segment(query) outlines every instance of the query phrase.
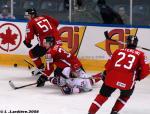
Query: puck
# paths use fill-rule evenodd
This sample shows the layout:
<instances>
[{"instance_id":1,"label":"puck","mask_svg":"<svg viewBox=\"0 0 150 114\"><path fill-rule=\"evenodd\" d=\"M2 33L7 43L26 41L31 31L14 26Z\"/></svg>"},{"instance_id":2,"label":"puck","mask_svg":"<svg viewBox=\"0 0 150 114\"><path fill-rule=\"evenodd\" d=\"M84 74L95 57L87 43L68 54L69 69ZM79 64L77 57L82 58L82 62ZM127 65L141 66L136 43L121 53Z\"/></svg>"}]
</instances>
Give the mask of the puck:
<instances>
[{"instance_id":1,"label":"puck","mask_svg":"<svg viewBox=\"0 0 150 114\"><path fill-rule=\"evenodd\" d=\"M15 62L14 67L17 67L17 64Z\"/></svg>"}]
</instances>

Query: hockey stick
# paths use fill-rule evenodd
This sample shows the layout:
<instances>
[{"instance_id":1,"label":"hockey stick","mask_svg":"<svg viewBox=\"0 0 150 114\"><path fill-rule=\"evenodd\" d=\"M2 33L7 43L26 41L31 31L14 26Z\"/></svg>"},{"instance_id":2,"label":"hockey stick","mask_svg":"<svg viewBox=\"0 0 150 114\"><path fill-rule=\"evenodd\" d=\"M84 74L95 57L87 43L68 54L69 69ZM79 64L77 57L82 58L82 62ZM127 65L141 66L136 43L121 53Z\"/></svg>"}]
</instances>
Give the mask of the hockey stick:
<instances>
[{"instance_id":1,"label":"hockey stick","mask_svg":"<svg viewBox=\"0 0 150 114\"><path fill-rule=\"evenodd\" d=\"M25 59L24 60L27 64L32 66L33 68L34 66L34 65Z\"/></svg>"},{"instance_id":2,"label":"hockey stick","mask_svg":"<svg viewBox=\"0 0 150 114\"><path fill-rule=\"evenodd\" d=\"M75 77L75 78L71 78L73 79L77 78L80 79L99 79L101 78L95 77L86 77L88 78L80 77ZM34 65L28 61L24 59L24 61L28 63L28 64L33 66L34 68ZM47 74L46 74L38 69L37 69L40 73L47 76Z\"/></svg>"},{"instance_id":3,"label":"hockey stick","mask_svg":"<svg viewBox=\"0 0 150 114\"><path fill-rule=\"evenodd\" d=\"M28 84L21 86L16 87L12 81L10 79L9 83L10 87L12 87L14 90L26 87L34 85L38 84L37 83L37 82L29 84Z\"/></svg>"},{"instance_id":4,"label":"hockey stick","mask_svg":"<svg viewBox=\"0 0 150 114\"><path fill-rule=\"evenodd\" d=\"M108 31L105 31L104 34L107 40L109 40L122 44L127 44L124 42L112 39L111 38L110 36L109 38Z\"/></svg>"},{"instance_id":5,"label":"hockey stick","mask_svg":"<svg viewBox=\"0 0 150 114\"><path fill-rule=\"evenodd\" d=\"M108 31L105 31L104 34L107 40L109 40L122 44L127 44L124 42L112 39L111 38L110 36L109 38ZM140 48L147 51L150 51L150 49L142 47L143 46L137 46L137 48Z\"/></svg>"},{"instance_id":6,"label":"hockey stick","mask_svg":"<svg viewBox=\"0 0 150 114\"><path fill-rule=\"evenodd\" d=\"M150 51L150 49L139 46L136 47L139 48L140 48L147 51Z\"/></svg>"},{"instance_id":7,"label":"hockey stick","mask_svg":"<svg viewBox=\"0 0 150 114\"><path fill-rule=\"evenodd\" d=\"M86 77L88 78L84 77L77 77L71 78L71 77L67 79L101 79L101 77Z\"/></svg>"},{"instance_id":8,"label":"hockey stick","mask_svg":"<svg viewBox=\"0 0 150 114\"><path fill-rule=\"evenodd\" d=\"M24 60L27 64L32 66L34 69L34 65L25 59ZM37 68L36 68L42 75L44 73L45 76L45 73L41 71ZM32 73L31 71L32 75L34 74ZM28 67L29 67L29 66L28 65Z\"/></svg>"},{"instance_id":9,"label":"hockey stick","mask_svg":"<svg viewBox=\"0 0 150 114\"><path fill-rule=\"evenodd\" d=\"M14 89L14 90L24 88L30 86L38 84L36 83L38 82L33 83L20 86L15 86L13 82L10 80L9 83L10 87ZM78 77L81 79L100 79L102 78L94 77L84 78ZM71 78L74 79L78 79L76 78Z\"/></svg>"},{"instance_id":10,"label":"hockey stick","mask_svg":"<svg viewBox=\"0 0 150 114\"><path fill-rule=\"evenodd\" d=\"M11 86L14 90L24 88L30 86L38 84L36 83L38 82L33 83L20 86L15 86L13 82L10 80L9 82L10 88ZM85 78L81 77L78 77L74 78L69 78L72 79L101 79L101 77L91 77ZM49 80L50 79L46 80L49 81Z\"/></svg>"}]
</instances>

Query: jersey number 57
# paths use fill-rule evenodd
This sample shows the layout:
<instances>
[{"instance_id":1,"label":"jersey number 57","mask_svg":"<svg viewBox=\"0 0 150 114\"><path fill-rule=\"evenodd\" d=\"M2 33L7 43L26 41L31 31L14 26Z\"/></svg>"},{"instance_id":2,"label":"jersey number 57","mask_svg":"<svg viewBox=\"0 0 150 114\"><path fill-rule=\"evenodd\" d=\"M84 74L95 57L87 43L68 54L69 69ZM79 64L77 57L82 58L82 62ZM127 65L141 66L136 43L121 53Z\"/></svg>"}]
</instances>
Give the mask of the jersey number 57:
<instances>
[{"instance_id":1,"label":"jersey number 57","mask_svg":"<svg viewBox=\"0 0 150 114\"><path fill-rule=\"evenodd\" d=\"M52 27L47 19L43 19L45 20L39 20L41 21L37 22L37 24L43 31L44 32L45 32L49 31L49 28L52 29Z\"/></svg>"}]
</instances>

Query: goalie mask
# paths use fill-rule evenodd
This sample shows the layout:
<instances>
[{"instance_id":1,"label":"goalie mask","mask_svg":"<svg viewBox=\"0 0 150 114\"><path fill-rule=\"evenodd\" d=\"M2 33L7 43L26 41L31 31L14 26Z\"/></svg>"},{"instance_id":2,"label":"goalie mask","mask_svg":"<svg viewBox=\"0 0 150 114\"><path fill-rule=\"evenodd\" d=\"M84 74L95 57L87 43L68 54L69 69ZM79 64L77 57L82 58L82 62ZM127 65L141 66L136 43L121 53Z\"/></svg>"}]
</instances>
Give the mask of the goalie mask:
<instances>
[{"instance_id":1,"label":"goalie mask","mask_svg":"<svg viewBox=\"0 0 150 114\"><path fill-rule=\"evenodd\" d=\"M134 49L137 47L138 39L136 36L129 35L127 38L127 48Z\"/></svg>"}]
</instances>

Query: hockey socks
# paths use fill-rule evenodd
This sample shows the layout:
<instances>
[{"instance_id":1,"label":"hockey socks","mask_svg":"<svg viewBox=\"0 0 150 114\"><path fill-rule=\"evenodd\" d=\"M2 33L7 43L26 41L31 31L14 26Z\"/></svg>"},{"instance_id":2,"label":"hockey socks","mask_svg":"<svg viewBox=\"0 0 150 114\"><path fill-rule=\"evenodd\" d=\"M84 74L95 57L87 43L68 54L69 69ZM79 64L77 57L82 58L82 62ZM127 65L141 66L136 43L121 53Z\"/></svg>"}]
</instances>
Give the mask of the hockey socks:
<instances>
[{"instance_id":1,"label":"hockey socks","mask_svg":"<svg viewBox=\"0 0 150 114\"><path fill-rule=\"evenodd\" d=\"M32 60L38 69L40 69L40 68L42 64L41 58L36 58L32 59Z\"/></svg>"},{"instance_id":2,"label":"hockey socks","mask_svg":"<svg viewBox=\"0 0 150 114\"><path fill-rule=\"evenodd\" d=\"M29 55L32 60L38 69L40 69L41 65L42 65L42 61L40 57L35 57L37 58L34 57L31 51L29 51Z\"/></svg>"},{"instance_id":3,"label":"hockey socks","mask_svg":"<svg viewBox=\"0 0 150 114\"><path fill-rule=\"evenodd\" d=\"M106 100L109 98L104 96L103 96L100 94L99 93L91 105L89 109L89 114L95 114Z\"/></svg>"},{"instance_id":4,"label":"hockey socks","mask_svg":"<svg viewBox=\"0 0 150 114\"><path fill-rule=\"evenodd\" d=\"M116 112L114 111L118 112L122 109L130 97L119 97L116 102L112 110L112 112Z\"/></svg>"}]
</instances>

